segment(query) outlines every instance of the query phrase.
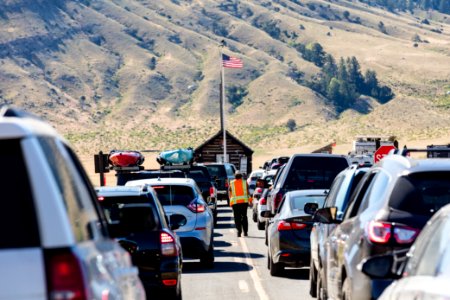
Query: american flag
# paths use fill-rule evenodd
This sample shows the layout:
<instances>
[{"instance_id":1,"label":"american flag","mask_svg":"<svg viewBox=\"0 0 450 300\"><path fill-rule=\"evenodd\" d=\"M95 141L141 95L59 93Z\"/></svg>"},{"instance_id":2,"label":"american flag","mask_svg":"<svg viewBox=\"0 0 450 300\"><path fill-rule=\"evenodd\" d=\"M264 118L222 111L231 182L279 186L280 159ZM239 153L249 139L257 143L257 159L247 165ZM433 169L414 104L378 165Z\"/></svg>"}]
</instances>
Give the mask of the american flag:
<instances>
[{"instance_id":1,"label":"american flag","mask_svg":"<svg viewBox=\"0 0 450 300\"><path fill-rule=\"evenodd\" d=\"M243 66L243 62L241 59L234 57L229 56L224 54L222 54L222 59L223 67L228 68L242 68Z\"/></svg>"}]
</instances>

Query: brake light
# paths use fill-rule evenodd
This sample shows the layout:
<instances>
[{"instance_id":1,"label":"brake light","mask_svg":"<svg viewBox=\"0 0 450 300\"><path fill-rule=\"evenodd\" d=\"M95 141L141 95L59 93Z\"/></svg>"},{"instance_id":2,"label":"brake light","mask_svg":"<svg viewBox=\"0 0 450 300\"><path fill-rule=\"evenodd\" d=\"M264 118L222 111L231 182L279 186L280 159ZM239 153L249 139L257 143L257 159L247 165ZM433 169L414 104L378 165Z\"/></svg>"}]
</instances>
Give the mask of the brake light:
<instances>
[{"instance_id":1,"label":"brake light","mask_svg":"<svg viewBox=\"0 0 450 300\"><path fill-rule=\"evenodd\" d=\"M384 244L389 242L392 235L394 239L398 244L412 244L420 232L420 230L411 227L389 223L373 221L368 224L368 236L370 241L376 243L380 243Z\"/></svg>"},{"instance_id":2,"label":"brake light","mask_svg":"<svg viewBox=\"0 0 450 300\"><path fill-rule=\"evenodd\" d=\"M229 179L225 179L225 187L228 188L229 187L228 180Z\"/></svg>"},{"instance_id":3,"label":"brake light","mask_svg":"<svg viewBox=\"0 0 450 300\"><path fill-rule=\"evenodd\" d=\"M214 197L215 195L215 191L214 187L210 187L209 192L211 197Z\"/></svg>"},{"instance_id":4,"label":"brake light","mask_svg":"<svg viewBox=\"0 0 450 300\"><path fill-rule=\"evenodd\" d=\"M266 205L267 202L265 198L260 198L259 203L262 205Z\"/></svg>"},{"instance_id":5,"label":"brake light","mask_svg":"<svg viewBox=\"0 0 450 300\"><path fill-rule=\"evenodd\" d=\"M277 229L278 231L295 230L299 230L304 229L308 226L306 224L300 223L291 222L283 221L284 220L278 222Z\"/></svg>"},{"instance_id":6,"label":"brake light","mask_svg":"<svg viewBox=\"0 0 450 300\"><path fill-rule=\"evenodd\" d=\"M161 189L165 188L165 186L152 186L153 189Z\"/></svg>"},{"instance_id":7,"label":"brake light","mask_svg":"<svg viewBox=\"0 0 450 300\"><path fill-rule=\"evenodd\" d=\"M96 199L98 199L98 201L103 201L106 199L102 196L100 196Z\"/></svg>"},{"instance_id":8,"label":"brake light","mask_svg":"<svg viewBox=\"0 0 450 300\"><path fill-rule=\"evenodd\" d=\"M201 203L196 200L193 200L187 207L188 209L195 213L201 213L206 211L206 207L205 205Z\"/></svg>"},{"instance_id":9,"label":"brake light","mask_svg":"<svg viewBox=\"0 0 450 300\"><path fill-rule=\"evenodd\" d=\"M76 300L85 300L89 298L85 286L82 269L79 260L72 251L68 250L69 251L50 251L45 254L46 269L47 275L47 283L50 299L59 300L59 299Z\"/></svg>"},{"instance_id":10,"label":"brake light","mask_svg":"<svg viewBox=\"0 0 450 300\"><path fill-rule=\"evenodd\" d=\"M164 256L175 256L179 253L177 253L177 249L175 241L175 239L170 233L166 232L161 232L160 234L161 250L161 254Z\"/></svg>"},{"instance_id":11,"label":"brake light","mask_svg":"<svg viewBox=\"0 0 450 300\"><path fill-rule=\"evenodd\" d=\"M165 286L173 286L177 285L177 279L163 279L162 282Z\"/></svg>"},{"instance_id":12,"label":"brake light","mask_svg":"<svg viewBox=\"0 0 450 300\"><path fill-rule=\"evenodd\" d=\"M283 196L282 193L278 192L280 193L278 193L275 195L274 204L274 209L276 210L278 207L281 201Z\"/></svg>"},{"instance_id":13,"label":"brake light","mask_svg":"<svg viewBox=\"0 0 450 300\"><path fill-rule=\"evenodd\" d=\"M375 221L371 221L368 225L368 237L371 242L384 244L388 243L391 237L391 229L392 225L388 223L379 222Z\"/></svg>"},{"instance_id":14,"label":"brake light","mask_svg":"<svg viewBox=\"0 0 450 300\"><path fill-rule=\"evenodd\" d=\"M261 194L262 192L262 188L259 187L255 189L255 193L257 193Z\"/></svg>"}]
</instances>

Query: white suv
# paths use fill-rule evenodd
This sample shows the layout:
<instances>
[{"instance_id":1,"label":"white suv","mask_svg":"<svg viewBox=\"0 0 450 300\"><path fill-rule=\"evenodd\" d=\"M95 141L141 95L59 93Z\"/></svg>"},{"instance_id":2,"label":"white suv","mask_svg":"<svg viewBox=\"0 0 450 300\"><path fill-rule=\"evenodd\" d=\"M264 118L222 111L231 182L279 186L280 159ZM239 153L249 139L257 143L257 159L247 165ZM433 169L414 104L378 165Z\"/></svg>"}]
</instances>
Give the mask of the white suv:
<instances>
[{"instance_id":1,"label":"white suv","mask_svg":"<svg viewBox=\"0 0 450 300\"><path fill-rule=\"evenodd\" d=\"M95 193L89 180L75 155L66 142L49 125L20 111L9 108L3 108L0 113L0 156L3 170L0 176L0 187L2 191L0 217L0 299L39 299L144 299L145 295L136 268L132 266L129 255L119 244L108 238L104 220L96 203Z\"/></svg>"}]
</instances>

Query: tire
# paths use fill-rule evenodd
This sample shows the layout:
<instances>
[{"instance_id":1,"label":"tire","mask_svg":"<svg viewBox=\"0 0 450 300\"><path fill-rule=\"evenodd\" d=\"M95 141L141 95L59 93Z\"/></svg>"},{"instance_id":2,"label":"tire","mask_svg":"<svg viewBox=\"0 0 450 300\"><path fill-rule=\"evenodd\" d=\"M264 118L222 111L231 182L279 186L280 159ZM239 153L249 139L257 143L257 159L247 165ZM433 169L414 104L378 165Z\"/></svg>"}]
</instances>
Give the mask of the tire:
<instances>
[{"instance_id":1,"label":"tire","mask_svg":"<svg viewBox=\"0 0 450 300\"><path fill-rule=\"evenodd\" d=\"M207 252L200 258L200 263L206 268L210 269L214 268L214 250L213 245L211 240L211 243L209 247Z\"/></svg>"},{"instance_id":2,"label":"tire","mask_svg":"<svg viewBox=\"0 0 450 300\"><path fill-rule=\"evenodd\" d=\"M351 293L350 282L348 278L348 277L344 279L344 281L342 289L342 299L345 300L351 300L352 298Z\"/></svg>"},{"instance_id":3,"label":"tire","mask_svg":"<svg viewBox=\"0 0 450 300\"><path fill-rule=\"evenodd\" d=\"M323 282L324 284L324 278L325 276L323 268L317 273L317 293L316 291L317 299L320 300L325 300L328 298L326 290L324 287Z\"/></svg>"},{"instance_id":4,"label":"tire","mask_svg":"<svg viewBox=\"0 0 450 300\"><path fill-rule=\"evenodd\" d=\"M316 298L317 296L317 271L314 265L313 259L311 257L310 264L309 274L310 288L309 292L311 296L311 297Z\"/></svg>"},{"instance_id":5,"label":"tire","mask_svg":"<svg viewBox=\"0 0 450 300\"><path fill-rule=\"evenodd\" d=\"M269 253L270 265L270 275L273 276L279 276L283 273L284 269L284 265L283 265L280 263L274 263Z\"/></svg>"},{"instance_id":6,"label":"tire","mask_svg":"<svg viewBox=\"0 0 450 300\"><path fill-rule=\"evenodd\" d=\"M257 221L257 228L260 230L265 230L265 226L266 228L265 223L264 221L262 222Z\"/></svg>"},{"instance_id":7,"label":"tire","mask_svg":"<svg viewBox=\"0 0 450 300\"><path fill-rule=\"evenodd\" d=\"M265 232L265 245L268 246L268 221L266 221Z\"/></svg>"},{"instance_id":8,"label":"tire","mask_svg":"<svg viewBox=\"0 0 450 300\"><path fill-rule=\"evenodd\" d=\"M252 219L254 222L258 222L257 216L257 212L256 214L255 210L252 210L253 214L252 212Z\"/></svg>"}]
</instances>

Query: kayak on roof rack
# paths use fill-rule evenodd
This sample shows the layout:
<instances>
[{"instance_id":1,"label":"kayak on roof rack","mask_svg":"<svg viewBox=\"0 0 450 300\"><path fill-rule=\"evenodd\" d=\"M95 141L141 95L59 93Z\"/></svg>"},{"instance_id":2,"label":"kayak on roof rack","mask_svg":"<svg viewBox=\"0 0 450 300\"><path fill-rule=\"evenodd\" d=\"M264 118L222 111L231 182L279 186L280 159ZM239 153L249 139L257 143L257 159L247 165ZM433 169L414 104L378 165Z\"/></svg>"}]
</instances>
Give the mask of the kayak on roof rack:
<instances>
[{"instance_id":1,"label":"kayak on roof rack","mask_svg":"<svg viewBox=\"0 0 450 300\"><path fill-rule=\"evenodd\" d=\"M116 167L126 167L137 166L141 165L144 161L144 156L138 151L112 150L108 156L108 160L110 164Z\"/></svg>"},{"instance_id":2,"label":"kayak on roof rack","mask_svg":"<svg viewBox=\"0 0 450 300\"><path fill-rule=\"evenodd\" d=\"M162 165L185 164L192 164L194 156L194 151L193 149L189 147L190 148L165 151L161 152L156 159L159 164Z\"/></svg>"}]
</instances>

